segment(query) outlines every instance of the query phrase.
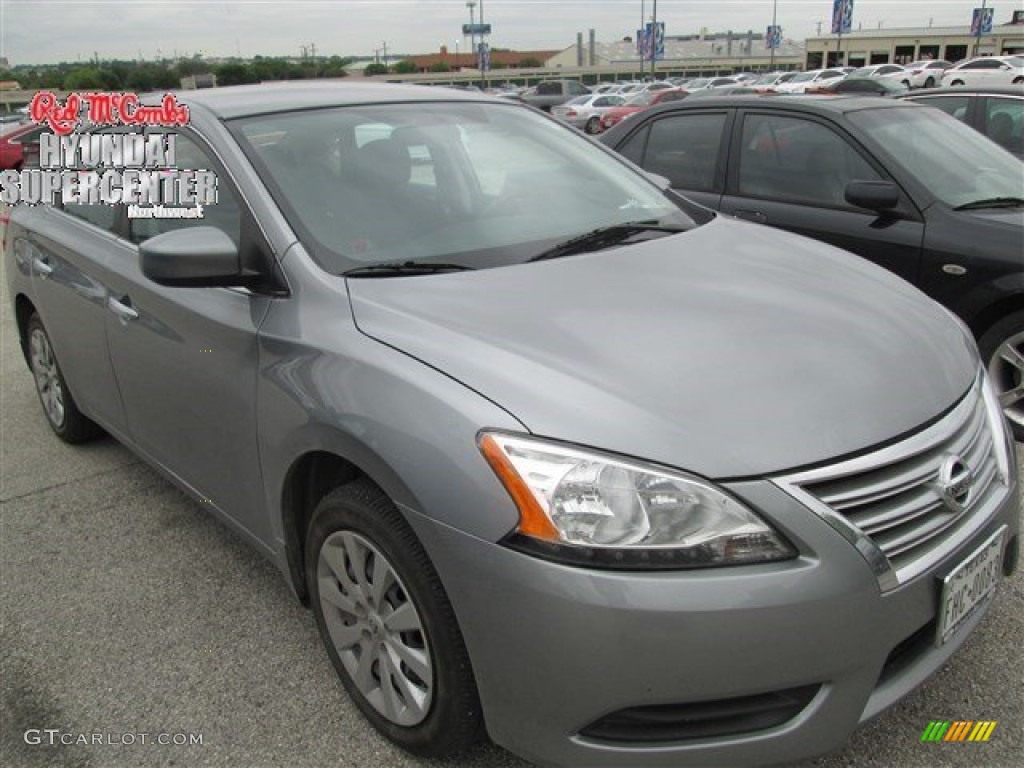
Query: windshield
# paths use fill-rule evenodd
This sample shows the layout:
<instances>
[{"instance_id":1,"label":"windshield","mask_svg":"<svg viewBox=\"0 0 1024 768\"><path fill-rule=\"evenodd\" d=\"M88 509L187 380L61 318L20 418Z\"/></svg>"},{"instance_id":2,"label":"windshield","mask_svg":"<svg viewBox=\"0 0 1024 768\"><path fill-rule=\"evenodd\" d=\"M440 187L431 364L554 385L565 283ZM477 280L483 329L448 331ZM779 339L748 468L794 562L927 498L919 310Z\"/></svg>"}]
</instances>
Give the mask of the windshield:
<instances>
[{"instance_id":1,"label":"windshield","mask_svg":"<svg viewBox=\"0 0 1024 768\"><path fill-rule=\"evenodd\" d=\"M525 261L559 241L600 228L639 221L663 223L685 229L695 225L693 219L656 185L571 129L534 111L513 105L454 102L370 105L260 116L235 121L233 130L307 248L323 269L336 274L371 264L432 260L479 268Z\"/></svg>"},{"instance_id":2,"label":"windshield","mask_svg":"<svg viewBox=\"0 0 1024 768\"><path fill-rule=\"evenodd\" d=\"M794 83L811 81L817 76L818 72L816 71L811 71L809 72L799 73L793 77L790 81Z\"/></svg>"},{"instance_id":3,"label":"windshield","mask_svg":"<svg viewBox=\"0 0 1024 768\"><path fill-rule=\"evenodd\" d=\"M938 109L907 107L902 108L870 109L850 113L849 119L866 132L883 151L890 155L892 161L915 177L937 198L953 208L981 200L1011 197L1024 197L1024 176L1021 161L978 132Z\"/></svg>"},{"instance_id":4,"label":"windshield","mask_svg":"<svg viewBox=\"0 0 1024 768\"><path fill-rule=\"evenodd\" d=\"M857 69L850 73L849 77L853 78L860 77L870 77L877 67L868 66Z\"/></svg>"}]
</instances>

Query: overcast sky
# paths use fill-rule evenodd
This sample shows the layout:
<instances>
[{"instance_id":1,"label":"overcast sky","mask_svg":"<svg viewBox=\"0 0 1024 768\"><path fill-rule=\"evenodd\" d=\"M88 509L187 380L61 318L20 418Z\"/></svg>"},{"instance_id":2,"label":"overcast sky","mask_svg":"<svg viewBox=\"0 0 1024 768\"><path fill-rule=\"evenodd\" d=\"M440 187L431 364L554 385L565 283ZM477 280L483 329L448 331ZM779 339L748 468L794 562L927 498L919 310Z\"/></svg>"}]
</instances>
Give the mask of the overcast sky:
<instances>
[{"instance_id":1,"label":"overcast sky","mask_svg":"<svg viewBox=\"0 0 1024 768\"><path fill-rule=\"evenodd\" d=\"M441 45L466 51L467 41L461 34L461 25L470 20L466 0L0 0L0 53L14 65L110 58L130 59L200 53L211 56L300 55L301 47L315 44L318 55L369 56L386 44L389 53L425 53L437 51ZM577 32L595 29L598 41L607 42L634 34L641 21L641 5L650 17L652 0L483 0L484 21L492 24L491 46L504 48L558 50L574 44ZM657 3L658 19L666 23L666 35L694 33L705 27L712 31L754 31L761 35L772 17L772 0L661 0ZM855 0L853 24L864 28L969 25L972 10L981 0ZM778 0L777 17L785 36L801 40L815 33L819 21L827 31L832 0ZM1019 4L1010 0L995 0L995 24L1005 23Z\"/></svg>"}]
</instances>

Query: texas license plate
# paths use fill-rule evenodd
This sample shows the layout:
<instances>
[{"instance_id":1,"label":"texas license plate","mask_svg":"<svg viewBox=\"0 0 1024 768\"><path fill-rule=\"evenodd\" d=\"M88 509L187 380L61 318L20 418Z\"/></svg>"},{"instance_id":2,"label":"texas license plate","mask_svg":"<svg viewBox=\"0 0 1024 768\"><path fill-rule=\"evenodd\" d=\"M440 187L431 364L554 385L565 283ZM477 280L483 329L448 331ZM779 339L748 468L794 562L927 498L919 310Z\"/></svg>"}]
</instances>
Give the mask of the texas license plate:
<instances>
[{"instance_id":1,"label":"texas license plate","mask_svg":"<svg viewBox=\"0 0 1024 768\"><path fill-rule=\"evenodd\" d=\"M943 579L937 635L937 644L942 645L952 637L972 613L993 594L1001 578L1003 546L1006 534L1005 526L994 534Z\"/></svg>"}]
</instances>

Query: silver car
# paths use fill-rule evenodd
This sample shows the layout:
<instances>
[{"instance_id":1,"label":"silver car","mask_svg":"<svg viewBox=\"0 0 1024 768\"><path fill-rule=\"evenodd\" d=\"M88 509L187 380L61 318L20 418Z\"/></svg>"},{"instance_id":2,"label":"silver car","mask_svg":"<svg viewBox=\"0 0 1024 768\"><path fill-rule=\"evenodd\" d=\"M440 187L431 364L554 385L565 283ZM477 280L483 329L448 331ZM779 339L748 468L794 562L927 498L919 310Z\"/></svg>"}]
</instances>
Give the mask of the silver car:
<instances>
[{"instance_id":1,"label":"silver car","mask_svg":"<svg viewBox=\"0 0 1024 768\"><path fill-rule=\"evenodd\" d=\"M23 349L50 427L64 441L81 442L105 430L150 462L277 565L299 599L312 607L327 653L355 703L380 732L416 755L439 756L462 750L483 734L527 759L549 765L660 766L784 763L842 746L852 730L917 687L963 645L1016 565L1019 536L1018 482L1013 444L969 333L951 314L891 273L819 242L715 214L678 197L606 149L531 108L480 94L379 84L276 84L190 92L191 125L177 129L177 166L215 171L219 186L200 219L128 217L124 204L15 207L7 234L6 271Z\"/></svg>"},{"instance_id":2,"label":"silver car","mask_svg":"<svg viewBox=\"0 0 1024 768\"><path fill-rule=\"evenodd\" d=\"M626 97L616 94L589 94L575 98L563 104L552 107L551 113L555 118L563 121L590 134L600 133L600 118L611 109L623 105L626 101Z\"/></svg>"}]
</instances>

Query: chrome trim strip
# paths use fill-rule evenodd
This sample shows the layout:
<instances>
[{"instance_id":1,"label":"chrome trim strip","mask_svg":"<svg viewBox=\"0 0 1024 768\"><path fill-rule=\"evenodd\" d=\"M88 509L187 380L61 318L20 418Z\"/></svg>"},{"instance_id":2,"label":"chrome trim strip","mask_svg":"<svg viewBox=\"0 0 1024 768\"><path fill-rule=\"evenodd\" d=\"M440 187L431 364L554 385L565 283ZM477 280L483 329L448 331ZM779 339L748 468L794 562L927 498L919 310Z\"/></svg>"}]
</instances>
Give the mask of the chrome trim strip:
<instances>
[{"instance_id":1,"label":"chrome trim strip","mask_svg":"<svg viewBox=\"0 0 1024 768\"><path fill-rule=\"evenodd\" d=\"M899 443L832 465L770 479L774 484L809 508L854 546L870 566L883 593L891 590L925 572L946 557L979 529L1004 499L1009 487L1004 483L996 483L990 465L997 463L996 452L1000 450L997 438L987 427L985 411L983 373L979 373L974 383L958 404L940 421ZM969 509L951 519L921 541L906 545L893 558L899 560L900 554L935 541L932 549L902 565L896 565L875 540L843 514L830 506L805 487L879 471L928 452L946 448L957 450L956 442L975 450L985 431L990 434L990 445L979 465L971 467L975 477L984 481L975 490L977 494ZM876 502L885 495L874 492L853 504L852 508ZM853 494L843 492L837 496L849 502ZM906 473L917 475L921 468L915 467ZM955 529L952 535L942 539L943 532Z\"/></svg>"}]
</instances>

